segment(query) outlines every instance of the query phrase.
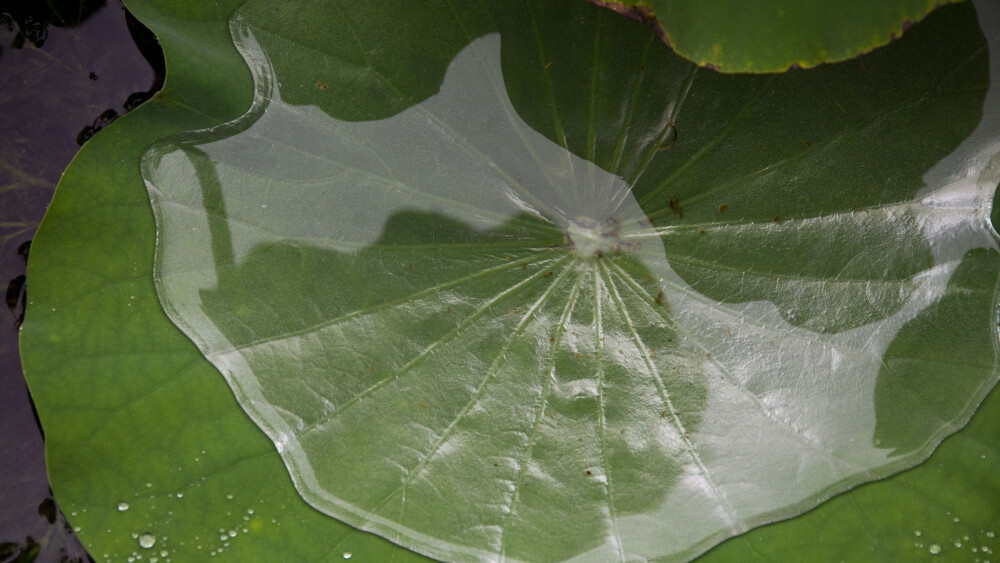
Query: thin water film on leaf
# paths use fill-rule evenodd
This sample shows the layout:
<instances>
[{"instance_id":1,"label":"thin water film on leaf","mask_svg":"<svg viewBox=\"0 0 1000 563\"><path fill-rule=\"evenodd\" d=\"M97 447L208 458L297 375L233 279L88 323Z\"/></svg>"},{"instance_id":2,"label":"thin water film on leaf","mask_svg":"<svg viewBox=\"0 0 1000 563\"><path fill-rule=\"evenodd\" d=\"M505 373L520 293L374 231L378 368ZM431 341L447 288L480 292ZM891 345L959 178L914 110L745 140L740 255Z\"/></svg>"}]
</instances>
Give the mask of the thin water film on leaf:
<instances>
[{"instance_id":1,"label":"thin water film on leaf","mask_svg":"<svg viewBox=\"0 0 1000 563\"><path fill-rule=\"evenodd\" d=\"M885 409L879 390L899 383L884 374L886 353L902 330L919 343L926 315L964 311L979 301L950 298L968 289L969 279L995 279L996 236L988 222L997 165L938 175L935 184L921 185L919 177L969 132L955 131L945 142L905 150L923 157L904 178L886 176L881 191L815 168L820 161L841 163L881 141L884 121L866 117L810 130L826 136L765 158L732 145L744 134L788 136L789 123L762 134L755 121L787 113L788 93L816 87L804 73L783 79L708 76L649 41L633 49L608 49L603 65L612 57L635 56L626 81L592 79L590 106L552 86L548 103L515 107L507 88L533 101L531 72L550 73L545 63L507 79L500 53L533 48L513 31L473 39L450 63L438 93L382 120L336 120L318 107L285 103L266 50L249 22L236 18L232 35L256 77L256 97L249 114L227 126L161 142L142 163L159 228L156 281L164 308L226 378L244 409L276 444L303 498L327 514L434 557L450 560L684 559L750 527L800 512L851 486L915 464L969 415L996 380L995 351L983 349L961 387L941 389L951 408L909 431L912 415ZM813 196L774 208L804 181L816 181ZM599 27L605 45L615 45L621 22ZM635 89L622 105L605 93L623 83ZM589 115L589 128L558 120L577 109ZM980 98L960 92L952 96L973 109L972 125ZM985 261L978 278L969 273L968 252ZM556 28L564 13L531 15ZM865 164L868 170L895 173L895 164ZM908 88L884 88L907 102ZM994 325L974 327L995 341ZM855 202L829 193L861 193ZM943 107L920 101L932 115Z\"/></svg>"}]
</instances>

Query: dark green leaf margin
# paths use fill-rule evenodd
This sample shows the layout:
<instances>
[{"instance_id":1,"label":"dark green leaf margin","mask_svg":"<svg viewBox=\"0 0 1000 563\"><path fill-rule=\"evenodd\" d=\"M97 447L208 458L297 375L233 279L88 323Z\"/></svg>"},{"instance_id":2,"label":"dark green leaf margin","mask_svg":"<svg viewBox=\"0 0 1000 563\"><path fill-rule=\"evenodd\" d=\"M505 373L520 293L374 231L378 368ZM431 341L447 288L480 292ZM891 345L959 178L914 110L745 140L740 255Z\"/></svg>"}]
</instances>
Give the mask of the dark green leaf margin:
<instances>
[{"instance_id":1,"label":"dark green leaf margin","mask_svg":"<svg viewBox=\"0 0 1000 563\"><path fill-rule=\"evenodd\" d=\"M809 68L822 63L843 61L885 45L922 19L936 7L959 0L889 0L874 2L863 0L826 1L780 0L775 1L713 0L694 2L683 0L588 0L649 25L659 37L679 54L700 65L726 72L780 72L792 68Z\"/></svg>"}]
</instances>

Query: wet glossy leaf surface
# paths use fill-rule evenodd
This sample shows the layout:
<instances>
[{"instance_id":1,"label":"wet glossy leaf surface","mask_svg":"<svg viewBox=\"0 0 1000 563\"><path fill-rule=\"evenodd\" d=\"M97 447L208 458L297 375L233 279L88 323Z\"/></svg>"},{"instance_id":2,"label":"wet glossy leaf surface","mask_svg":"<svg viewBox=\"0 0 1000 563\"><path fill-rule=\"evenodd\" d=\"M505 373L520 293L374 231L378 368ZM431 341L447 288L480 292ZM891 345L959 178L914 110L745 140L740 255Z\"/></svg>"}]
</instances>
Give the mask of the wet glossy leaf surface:
<instances>
[{"instance_id":1,"label":"wet glossy leaf surface","mask_svg":"<svg viewBox=\"0 0 1000 563\"><path fill-rule=\"evenodd\" d=\"M996 240L988 219L998 168L964 177L957 170L929 171L976 125L981 97L968 91L986 72L975 46L918 63L905 57L905 47L933 40L933 28L872 60L874 78L858 64L767 79L706 74L657 45L629 45L626 26L611 19L581 31L576 17L530 9L536 43L531 58L555 84L572 83L549 66L574 69L579 58L560 51L595 44L594 74L582 93L548 89L553 99L535 131L520 117L507 95L498 33L476 38L451 60L438 93L397 114L377 120L341 121L314 107L284 103L279 80L303 84L297 65L276 71L256 35L253 7L233 19L233 36L257 80L254 108L233 124L158 145L145 157L144 169L160 227L157 280L165 308L229 381L244 408L274 441L304 498L328 514L441 559L683 558L748 527L803 510L849 486L915 463L974 409L996 380L993 326L975 316L991 309ZM548 90L521 70L521 99L538 100ZM613 67L632 91L615 97L599 70ZM935 140L904 143L893 124L907 122ZM843 103L822 91L832 80L853 86ZM409 87L381 75L383 88L405 95ZM949 358L953 373L941 374L941 358ZM505 44L529 43L511 31Z\"/></svg>"}]
</instances>

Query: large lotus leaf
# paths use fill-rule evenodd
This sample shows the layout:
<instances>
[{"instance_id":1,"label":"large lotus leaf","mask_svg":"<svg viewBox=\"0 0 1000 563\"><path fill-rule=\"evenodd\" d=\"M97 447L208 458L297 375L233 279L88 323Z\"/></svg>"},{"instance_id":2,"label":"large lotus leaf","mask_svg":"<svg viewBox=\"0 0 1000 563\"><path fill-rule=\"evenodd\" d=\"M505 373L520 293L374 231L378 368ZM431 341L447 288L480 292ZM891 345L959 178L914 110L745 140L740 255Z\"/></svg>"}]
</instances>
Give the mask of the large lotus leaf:
<instances>
[{"instance_id":1,"label":"large lotus leaf","mask_svg":"<svg viewBox=\"0 0 1000 563\"><path fill-rule=\"evenodd\" d=\"M873 3L860 0L833 2L790 0L747 2L739 0L709 0L701 2L689 2L682 0L588 0L593 3L649 25L663 41L689 60L725 72L778 72L793 68L809 68L825 62L843 61L887 44L940 5L959 0L887 0Z\"/></svg>"},{"instance_id":2,"label":"large lotus leaf","mask_svg":"<svg viewBox=\"0 0 1000 563\"><path fill-rule=\"evenodd\" d=\"M633 190L643 215L660 209L661 240L694 245L716 223L741 220L779 229L806 217L810 200L838 188L814 217L882 202L912 213L939 212L969 226L969 216L985 211L981 202L964 211L921 193L954 179L981 177L982 137L966 141L938 173L921 177L975 128L987 79L983 41L969 7L942 10L887 50L875 75L836 65L811 90L805 74L768 81L744 80L713 101L713 73L701 70L690 78L649 72L665 58L653 36L635 36L639 28L596 9L517 5L505 6L493 23L478 10L416 4L390 13L361 5L271 11L261 4L243 10L243 18L271 58L284 102L317 104L338 120L367 121L397 116L432 103L450 61L474 38L499 29L504 83L518 117L550 139L566 138L574 163L588 160L615 171L619 144L637 146L663 98L660 79L693 86L651 163L688 151L669 186ZM218 558L338 559L346 552L376 560L405 557L403 552L314 512L294 494L276 451L242 413L216 372L157 309L151 278L153 228L136 164L148 142L171 132L217 124L237 115L251 92L225 27L228 7L200 4L197 11L172 3L132 8L160 35L171 68L164 94L94 138L66 174L32 251L32 304L23 336L27 372L45 428L54 489L96 558L116 560L134 555L197 559L210 552ZM964 537L994 548L996 420L995 400L926 464L885 482L862 487L790 522L760 528L719 548L724 560L782 560L876 555L897 560ZM992 383L996 260L993 250L977 249L955 267L941 298L903 326L884 357L946 366L930 375L981 361L980 382ZM251 307L287 301L306 271L334 264L321 241L284 238L271 249L253 248L236 263L238 229L221 217L208 222L210 247L191 247L190 254L232 251L233 262L220 278L234 283L260 272L259 287L221 284L197 295L218 322L227 317L227 294ZM807 167L802 155L765 151L792 145L805 153L828 139L833 149L866 134L879 141L854 152L856 163L833 162L801 198L791 190L776 193L771 205L785 204L778 224L761 188L753 197L729 197L721 214L714 202L699 204L680 192L677 179L695 180L712 171L712 152L727 149L729 160L751 179L787 166ZM793 292L733 293L716 272L680 268L682 255L664 244L663 260L623 248L587 262L619 266L629 274L649 269L644 259L678 272L659 300L656 282L646 289L645 309L670 322L678 312L678 285L722 312L763 298L795 310ZM416 211L392 216L377 240L413 245L416 236L435 237L440 255L457 232L473 247L499 249L497 239L544 223L524 213L485 231L448 211ZM198 208L235 213L243 204L225 198L203 148L222 139L219 131L174 143L200 172ZM847 326L824 327L779 310L790 328L831 338L895 316L909 304L875 293L883 320L854 316ZM319 297L343 296L346 308L379 295L379 286L348 295L330 269ZM879 436L914 462L929 450L936 436L915 453L904 429ZM543 526L554 544L575 533L572 511ZM416 262L400 262L394 277L404 286L431 274ZM619 308L612 297L601 318L621 330L621 310L638 319L634 302ZM706 444L704 409L690 414L694 448ZM918 274L935 265L935 250L917 251L910 265ZM339 268L372 254L353 248L335 250ZM931 405L941 408L960 395L939 382ZM905 286L905 263L881 271L882 280ZM772 254L795 251L791 243L759 255L796 272L795 264ZM302 322L279 312L251 327L256 331L275 323ZM589 64L593 59L610 60L639 52L636 64ZM380 423L371 446L400 432ZM617 488L631 506L657 503ZM857 83L870 95L841 106ZM364 279L392 292L378 269ZM777 110L780 86L798 94ZM944 41L967 41L950 54L936 49ZM870 194L859 185L866 174L879 189ZM569 249L553 248L565 261L578 260ZM878 378L869 401L893 378ZM599 124L621 122L610 137ZM732 139L746 127L756 140ZM558 415L566 423L577 414L567 408ZM413 231L421 220L436 232ZM651 226L632 225L642 239ZM422 400L410 413L434 408ZM416 24L392 26L387 16ZM979 124L993 137L996 122ZM755 115L769 98L770 114ZM699 395L694 384L680 394ZM776 189L790 178L777 174ZM770 117L775 128L757 128ZM649 324L636 334L658 332ZM967 411L950 421L957 428ZM623 388L604 387L609 397Z\"/></svg>"},{"instance_id":3,"label":"large lotus leaf","mask_svg":"<svg viewBox=\"0 0 1000 563\"><path fill-rule=\"evenodd\" d=\"M424 99L397 84L391 70L376 77L392 98L420 101L384 118L348 120L282 98L283 84L312 84L313 68L326 69L317 89L339 81L336 52L276 68L271 51L290 61L281 30L251 3L232 22L234 40L255 75L255 102L249 113L228 125L161 142L145 156L144 169L159 227L156 280L166 311L228 380L242 406L275 443L303 497L323 512L431 556L452 560L681 558L758 524L800 512L853 485L917 463L946 435L965 423L996 380L995 322L976 322L995 286L997 244L988 214L1000 172L995 138L946 158L978 123L988 62L975 35L934 56L916 60L906 49L935 39L935 29L976 28L968 10L930 21L925 33L869 58L868 69L852 64L770 78L706 73L614 19L587 27L561 7L500 14L495 32L471 40L450 62L438 92ZM593 46L585 65L578 53Z\"/></svg>"}]
</instances>

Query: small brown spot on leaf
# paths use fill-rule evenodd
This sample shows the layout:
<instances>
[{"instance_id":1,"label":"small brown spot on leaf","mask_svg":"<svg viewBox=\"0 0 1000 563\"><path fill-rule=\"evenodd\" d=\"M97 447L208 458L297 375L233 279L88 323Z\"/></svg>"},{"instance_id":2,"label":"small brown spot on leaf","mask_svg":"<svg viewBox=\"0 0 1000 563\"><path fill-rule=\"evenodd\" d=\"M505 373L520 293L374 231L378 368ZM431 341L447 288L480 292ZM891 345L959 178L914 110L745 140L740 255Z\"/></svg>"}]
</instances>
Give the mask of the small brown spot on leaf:
<instances>
[{"instance_id":1,"label":"small brown spot on leaf","mask_svg":"<svg viewBox=\"0 0 1000 563\"><path fill-rule=\"evenodd\" d=\"M550 66L551 68L552 63L550 60L547 64L546 62L545 68L548 69Z\"/></svg>"},{"instance_id":2,"label":"small brown spot on leaf","mask_svg":"<svg viewBox=\"0 0 1000 563\"><path fill-rule=\"evenodd\" d=\"M658 306L662 306L663 304L663 292L661 288L656 295L654 299L655 304Z\"/></svg>"},{"instance_id":3,"label":"small brown spot on leaf","mask_svg":"<svg viewBox=\"0 0 1000 563\"><path fill-rule=\"evenodd\" d=\"M316 85L317 88L324 91L328 89L328 85L323 82L317 82Z\"/></svg>"},{"instance_id":4,"label":"small brown spot on leaf","mask_svg":"<svg viewBox=\"0 0 1000 563\"><path fill-rule=\"evenodd\" d=\"M776 214L773 219L773 220L775 223L779 223L783 220L782 219L780 214Z\"/></svg>"},{"instance_id":5,"label":"small brown spot on leaf","mask_svg":"<svg viewBox=\"0 0 1000 563\"><path fill-rule=\"evenodd\" d=\"M661 419L666 418L667 412L668 411L664 410L660 412L659 416Z\"/></svg>"},{"instance_id":6,"label":"small brown spot on leaf","mask_svg":"<svg viewBox=\"0 0 1000 563\"><path fill-rule=\"evenodd\" d=\"M592 475L592 472L589 470L587 470L586 473L587 476Z\"/></svg>"},{"instance_id":7,"label":"small brown spot on leaf","mask_svg":"<svg viewBox=\"0 0 1000 563\"><path fill-rule=\"evenodd\" d=\"M526 263L528 262L523 262L521 268L522 270L526 270L528 264Z\"/></svg>"},{"instance_id":8,"label":"small brown spot on leaf","mask_svg":"<svg viewBox=\"0 0 1000 563\"><path fill-rule=\"evenodd\" d=\"M677 215L679 219L683 219L683 209L676 198L672 194L671 196L668 205L671 212Z\"/></svg>"},{"instance_id":9,"label":"small brown spot on leaf","mask_svg":"<svg viewBox=\"0 0 1000 563\"><path fill-rule=\"evenodd\" d=\"M545 275L546 278L550 277L554 275L554 271L548 271Z\"/></svg>"}]
</instances>

